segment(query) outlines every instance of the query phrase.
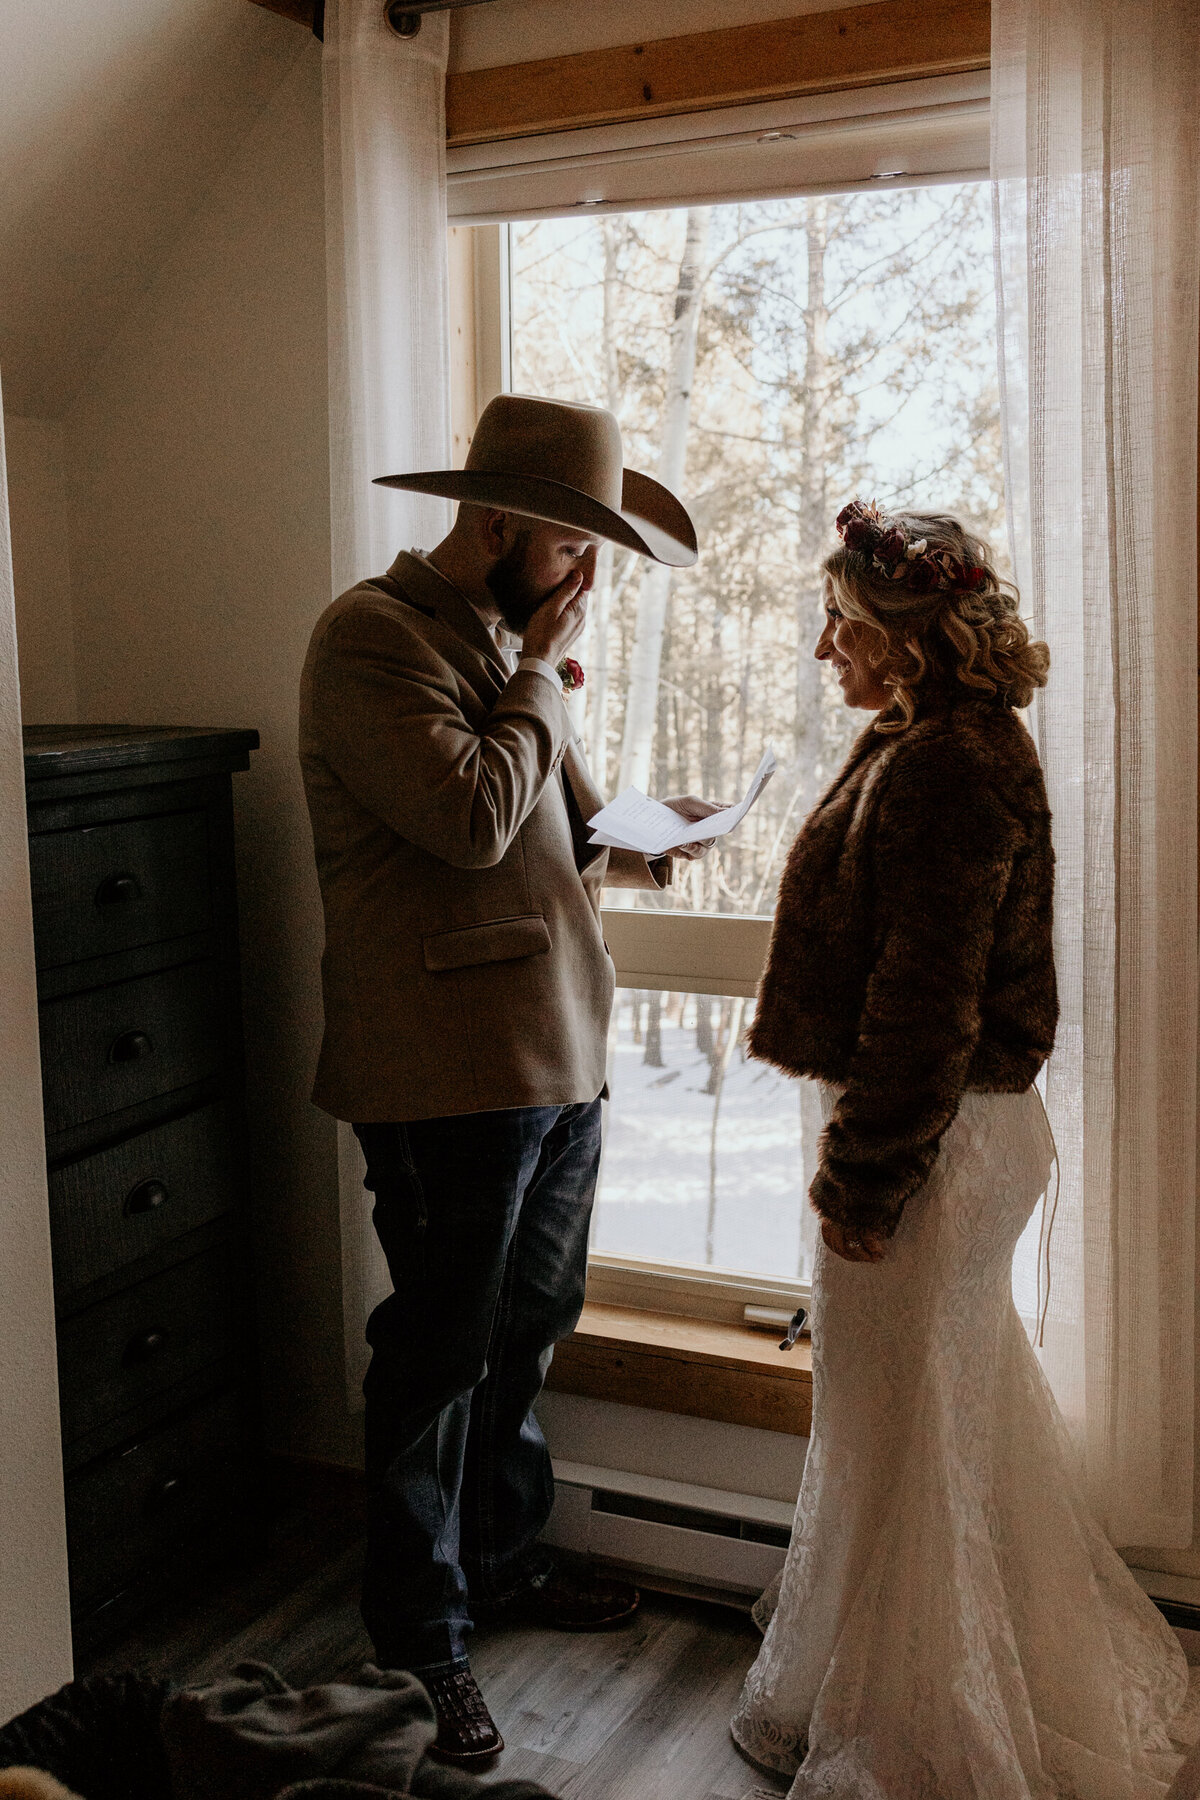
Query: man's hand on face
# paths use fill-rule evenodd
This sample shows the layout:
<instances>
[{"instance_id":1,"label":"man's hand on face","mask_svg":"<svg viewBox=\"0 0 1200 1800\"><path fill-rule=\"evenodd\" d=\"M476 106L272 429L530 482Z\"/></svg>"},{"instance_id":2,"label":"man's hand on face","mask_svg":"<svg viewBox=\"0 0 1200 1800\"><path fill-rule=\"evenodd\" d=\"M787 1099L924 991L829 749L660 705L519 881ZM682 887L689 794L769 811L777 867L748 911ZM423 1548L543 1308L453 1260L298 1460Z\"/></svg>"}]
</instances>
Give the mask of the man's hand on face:
<instances>
[{"instance_id":1,"label":"man's hand on face","mask_svg":"<svg viewBox=\"0 0 1200 1800\"><path fill-rule=\"evenodd\" d=\"M548 596L533 614L522 637L523 654L544 660L554 668L579 636L585 622L591 570L582 565L572 571Z\"/></svg>"},{"instance_id":2,"label":"man's hand on face","mask_svg":"<svg viewBox=\"0 0 1200 1800\"><path fill-rule=\"evenodd\" d=\"M697 822L723 809L723 804L710 802L696 796L687 795L667 799L664 804L679 813L685 820ZM674 848L665 853L671 857L686 860L696 860L704 856L713 846L715 838L697 840Z\"/></svg>"}]
</instances>

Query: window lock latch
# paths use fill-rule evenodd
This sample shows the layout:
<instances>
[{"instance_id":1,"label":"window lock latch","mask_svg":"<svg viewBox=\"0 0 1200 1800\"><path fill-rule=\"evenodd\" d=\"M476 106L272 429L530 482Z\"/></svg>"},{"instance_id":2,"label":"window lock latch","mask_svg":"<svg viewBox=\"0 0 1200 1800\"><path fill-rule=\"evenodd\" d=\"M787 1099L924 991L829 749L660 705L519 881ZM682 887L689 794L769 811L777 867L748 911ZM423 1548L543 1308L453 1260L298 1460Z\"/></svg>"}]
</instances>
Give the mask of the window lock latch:
<instances>
[{"instance_id":1,"label":"window lock latch","mask_svg":"<svg viewBox=\"0 0 1200 1800\"><path fill-rule=\"evenodd\" d=\"M778 1346L781 1351L790 1351L805 1329L809 1316L807 1307L801 1304L791 1316L783 1309L747 1305L742 1313L746 1324L755 1327L774 1329L783 1328L786 1334Z\"/></svg>"}]
</instances>

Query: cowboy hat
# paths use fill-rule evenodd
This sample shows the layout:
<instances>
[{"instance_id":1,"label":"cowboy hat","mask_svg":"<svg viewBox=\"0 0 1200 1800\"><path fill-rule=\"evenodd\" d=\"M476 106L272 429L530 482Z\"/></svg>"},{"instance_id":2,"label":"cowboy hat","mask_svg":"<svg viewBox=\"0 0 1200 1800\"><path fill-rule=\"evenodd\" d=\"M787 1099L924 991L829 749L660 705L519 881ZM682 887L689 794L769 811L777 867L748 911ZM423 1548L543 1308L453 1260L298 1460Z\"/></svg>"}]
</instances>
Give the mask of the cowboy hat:
<instances>
[{"instance_id":1,"label":"cowboy hat","mask_svg":"<svg viewBox=\"0 0 1200 1800\"><path fill-rule=\"evenodd\" d=\"M376 484L436 495L528 516L606 539L675 568L689 566L698 559L695 529L685 508L665 486L643 474L623 468L621 433L616 417L604 408L504 393L492 399L481 414L463 469L419 472L376 478Z\"/></svg>"}]
</instances>

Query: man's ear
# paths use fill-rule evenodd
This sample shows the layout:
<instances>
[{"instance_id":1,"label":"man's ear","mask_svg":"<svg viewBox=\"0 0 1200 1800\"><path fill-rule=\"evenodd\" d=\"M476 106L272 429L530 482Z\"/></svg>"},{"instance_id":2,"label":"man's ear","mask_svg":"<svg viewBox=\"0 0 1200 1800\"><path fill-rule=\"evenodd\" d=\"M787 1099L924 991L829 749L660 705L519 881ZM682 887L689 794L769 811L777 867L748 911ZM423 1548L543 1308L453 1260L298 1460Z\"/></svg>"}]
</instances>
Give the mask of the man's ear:
<instances>
[{"instance_id":1,"label":"man's ear","mask_svg":"<svg viewBox=\"0 0 1200 1800\"><path fill-rule=\"evenodd\" d=\"M490 557L498 559L505 554L511 538L510 515L502 510L488 508L481 510L480 529L485 549Z\"/></svg>"}]
</instances>

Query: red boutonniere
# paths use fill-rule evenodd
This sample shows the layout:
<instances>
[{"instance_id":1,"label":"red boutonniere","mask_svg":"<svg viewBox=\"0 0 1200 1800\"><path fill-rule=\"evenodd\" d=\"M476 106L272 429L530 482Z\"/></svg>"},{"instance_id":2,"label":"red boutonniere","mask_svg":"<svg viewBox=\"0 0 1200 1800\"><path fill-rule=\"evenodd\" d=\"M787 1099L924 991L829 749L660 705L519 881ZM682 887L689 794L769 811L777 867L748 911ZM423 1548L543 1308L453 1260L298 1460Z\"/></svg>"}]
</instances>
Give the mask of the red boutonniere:
<instances>
[{"instance_id":1,"label":"red boutonniere","mask_svg":"<svg viewBox=\"0 0 1200 1800\"><path fill-rule=\"evenodd\" d=\"M576 692L585 685L585 675L582 667L574 658L566 657L557 664L556 672L562 683L564 693Z\"/></svg>"}]
</instances>

